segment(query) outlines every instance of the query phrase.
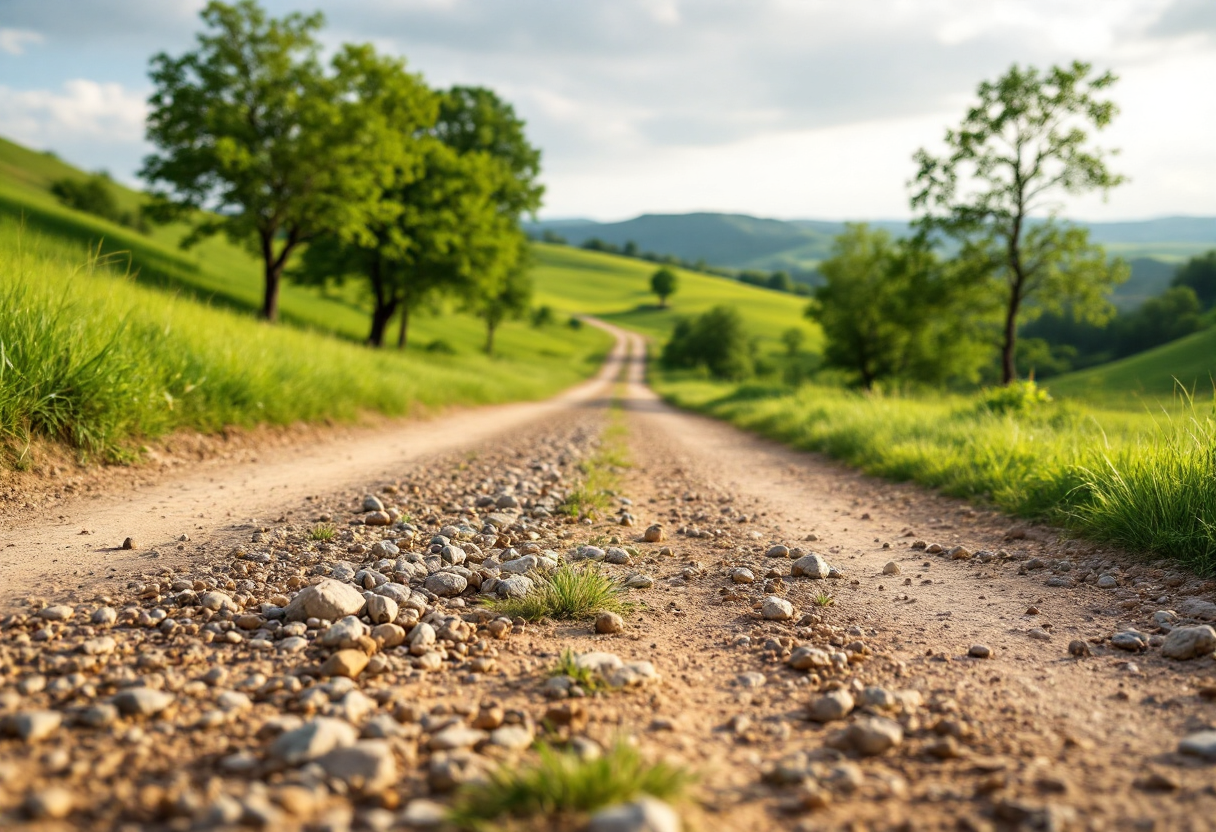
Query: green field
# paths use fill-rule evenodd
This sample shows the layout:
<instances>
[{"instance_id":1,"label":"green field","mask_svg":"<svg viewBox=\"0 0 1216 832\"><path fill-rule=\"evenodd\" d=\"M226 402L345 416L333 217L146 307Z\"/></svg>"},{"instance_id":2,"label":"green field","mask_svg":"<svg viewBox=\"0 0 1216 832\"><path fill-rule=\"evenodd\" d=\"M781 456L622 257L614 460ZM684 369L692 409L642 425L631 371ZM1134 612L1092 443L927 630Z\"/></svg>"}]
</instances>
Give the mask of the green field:
<instances>
[{"instance_id":1,"label":"green field","mask_svg":"<svg viewBox=\"0 0 1216 832\"><path fill-rule=\"evenodd\" d=\"M1180 385L1199 399L1210 399L1213 394L1213 380L1216 376L1216 328L1209 328L1153 349L1113 362L1051 379L1048 386L1055 395L1081 399L1108 407L1129 407L1142 410L1145 402L1153 403L1171 399Z\"/></svg>"}]
</instances>

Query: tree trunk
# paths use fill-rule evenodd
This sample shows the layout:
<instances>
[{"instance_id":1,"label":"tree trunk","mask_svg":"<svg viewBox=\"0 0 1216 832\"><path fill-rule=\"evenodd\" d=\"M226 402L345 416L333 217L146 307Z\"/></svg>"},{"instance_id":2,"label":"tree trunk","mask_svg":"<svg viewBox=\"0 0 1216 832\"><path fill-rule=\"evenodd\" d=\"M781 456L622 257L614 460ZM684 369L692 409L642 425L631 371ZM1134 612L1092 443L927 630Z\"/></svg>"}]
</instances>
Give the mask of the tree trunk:
<instances>
[{"instance_id":1,"label":"tree trunk","mask_svg":"<svg viewBox=\"0 0 1216 832\"><path fill-rule=\"evenodd\" d=\"M486 321L487 325L487 333L485 345L485 352L487 356L493 356L494 339L497 323L492 317L487 317Z\"/></svg>"},{"instance_id":2,"label":"tree trunk","mask_svg":"<svg viewBox=\"0 0 1216 832\"><path fill-rule=\"evenodd\" d=\"M403 303L401 309L401 314L398 333L397 346L399 350L405 350L407 346L409 324L410 310L408 303Z\"/></svg>"},{"instance_id":3,"label":"tree trunk","mask_svg":"<svg viewBox=\"0 0 1216 832\"><path fill-rule=\"evenodd\" d=\"M278 320L280 290L284 268L291 252L301 239L300 235L293 229L288 236L281 251L276 257L273 249L276 229L266 229L260 231L261 252L263 257L265 282L263 303L260 316L267 321L274 322Z\"/></svg>"},{"instance_id":4,"label":"tree trunk","mask_svg":"<svg viewBox=\"0 0 1216 832\"><path fill-rule=\"evenodd\" d=\"M1016 363L1017 317L1020 304L1020 287L1016 287L1012 293L1006 316L1002 349L1002 385L1007 386L1017 379Z\"/></svg>"},{"instance_id":5,"label":"tree trunk","mask_svg":"<svg viewBox=\"0 0 1216 832\"><path fill-rule=\"evenodd\" d=\"M396 311L397 304L396 299L386 303L378 303L374 309L372 315L371 328L368 338L368 345L378 348L383 347L388 324Z\"/></svg>"}]
</instances>

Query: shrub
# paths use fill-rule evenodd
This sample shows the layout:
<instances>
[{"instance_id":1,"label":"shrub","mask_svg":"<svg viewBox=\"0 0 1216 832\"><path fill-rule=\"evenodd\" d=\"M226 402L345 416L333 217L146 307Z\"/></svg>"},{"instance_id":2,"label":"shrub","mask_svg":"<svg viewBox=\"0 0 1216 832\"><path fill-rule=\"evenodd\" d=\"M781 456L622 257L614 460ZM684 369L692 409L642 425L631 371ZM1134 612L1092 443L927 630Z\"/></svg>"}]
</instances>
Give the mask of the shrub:
<instances>
[{"instance_id":1,"label":"shrub","mask_svg":"<svg viewBox=\"0 0 1216 832\"><path fill-rule=\"evenodd\" d=\"M996 414L1026 414L1053 400L1046 389L1040 387L1032 380L1015 382L1007 386L994 388L987 388L981 392L978 407Z\"/></svg>"},{"instance_id":2,"label":"shrub","mask_svg":"<svg viewBox=\"0 0 1216 832\"><path fill-rule=\"evenodd\" d=\"M661 360L668 368L705 368L713 377L728 380L743 380L753 375L755 369L753 347L746 334L742 316L737 309L725 306L718 306L693 319L685 318L677 321L671 338L662 352Z\"/></svg>"},{"instance_id":3,"label":"shrub","mask_svg":"<svg viewBox=\"0 0 1216 832\"><path fill-rule=\"evenodd\" d=\"M632 606L622 599L624 590L620 583L595 566L577 567L567 565L560 567L545 575L533 578L537 585L524 597L491 602L492 608L510 618L521 617L532 622L545 618L576 620L592 618L601 611L624 612Z\"/></svg>"}]
</instances>

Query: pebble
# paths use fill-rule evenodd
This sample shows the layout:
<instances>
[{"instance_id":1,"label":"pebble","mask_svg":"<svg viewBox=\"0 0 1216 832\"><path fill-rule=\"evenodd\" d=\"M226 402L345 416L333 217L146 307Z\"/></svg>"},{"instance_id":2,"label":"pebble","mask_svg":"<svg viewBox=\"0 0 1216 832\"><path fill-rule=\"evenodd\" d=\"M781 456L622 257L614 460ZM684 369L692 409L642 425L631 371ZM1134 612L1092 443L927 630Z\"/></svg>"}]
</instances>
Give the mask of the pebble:
<instances>
[{"instance_id":1,"label":"pebble","mask_svg":"<svg viewBox=\"0 0 1216 832\"><path fill-rule=\"evenodd\" d=\"M303 621L309 618L313 618L336 621L349 615L360 615L367 604L361 592L352 586L333 579L325 578L318 583L304 588L290 601L284 611L284 617L289 621Z\"/></svg>"},{"instance_id":2,"label":"pebble","mask_svg":"<svg viewBox=\"0 0 1216 832\"><path fill-rule=\"evenodd\" d=\"M40 710L20 712L5 718L0 722L0 732L14 735L26 742L33 743L49 738L58 730L62 723L62 716L58 711Z\"/></svg>"},{"instance_id":3,"label":"pebble","mask_svg":"<svg viewBox=\"0 0 1216 832\"><path fill-rule=\"evenodd\" d=\"M766 557L783 558L788 558L790 554L790 549L783 545L777 544L772 546L766 551Z\"/></svg>"},{"instance_id":4,"label":"pebble","mask_svg":"<svg viewBox=\"0 0 1216 832\"><path fill-rule=\"evenodd\" d=\"M1130 652L1141 652L1148 649L1148 638L1141 633L1129 631L1122 631L1114 634L1111 638L1111 642L1114 647Z\"/></svg>"},{"instance_id":5,"label":"pebble","mask_svg":"<svg viewBox=\"0 0 1216 832\"><path fill-rule=\"evenodd\" d=\"M817 648L806 646L799 646L792 651L787 661L788 666L797 670L807 670L829 666L831 662L829 654L825 651Z\"/></svg>"},{"instance_id":6,"label":"pebble","mask_svg":"<svg viewBox=\"0 0 1216 832\"><path fill-rule=\"evenodd\" d=\"M1216 649L1216 629L1209 625L1185 627L1176 627L1167 635L1162 646L1162 653L1165 657L1180 660L1188 660L1213 653Z\"/></svg>"},{"instance_id":7,"label":"pebble","mask_svg":"<svg viewBox=\"0 0 1216 832\"><path fill-rule=\"evenodd\" d=\"M989 646L982 644L975 644L970 647L968 651L968 656L979 659L987 659L991 657L992 651Z\"/></svg>"},{"instance_id":8,"label":"pebble","mask_svg":"<svg viewBox=\"0 0 1216 832\"><path fill-rule=\"evenodd\" d=\"M595 623L595 632L602 634L612 634L622 632L625 627L624 619L619 615L615 613L607 611L603 611L596 616Z\"/></svg>"},{"instance_id":9,"label":"pebble","mask_svg":"<svg viewBox=\"0 0 1216 832\"><path fill-rule=\"evenodd\" d=\"M1178 751L1182 754L1197 757L1216 762L1216 730L1206 730L1193 733L1185 737L1179 742Z\"/></svg>"},{"instance_id":10,"label":"pebble","mask_svg":"<svg viewBox=\"0 0 1216 832\"><path fill-rule=\"evenodd\" d=\"M1049 632L1043 628L1039 627L1035 627L1030 629L1027 634L1030 638L1038 640L1050 640L1051 636Z\"/></svg>"},{"instance_id":11,"label":"pebble","mask_svg":"<svg viewBox=\"0 0 1216 832\"><path fill-rule=\"evenodd\" d=\"M886 575L899 575L902 571L898 563L894 561L889 561L884 566L882 572Z\"/></svg>"},{"instance_id":12,"label":"pebble","mask_svg":"<svg viewBox=\"0 0 1216 832\"><path fill-rule=\"evenodd\" d=\"M121 691L114 695L111 701L121 714L128 716L152 716L160 713L170 706L174 701L174 696L164 691L143 687L136 687Z\"/></svg>"},{"instance_id":13,"label":"pebble","mask_svg":"<svg viewBox=\"0 0 1216 832\"><path fill-rule=\"evenodd\" d=\"M732 581L737 584L750 584L755 582L755 575L751 570L744 567L740 567L732 570L730 574Z\"/></svg>"},{"instance_id":14,"label":"pebble","mask_svg":"<svg viewBox=\"0 0 1216 832\"><path fill-rule=\"evenodd\" d=\"M1104 574L1099 577L1097 584L1100 588L1107 589L1114 589L1118 587L1118 581L1115 576L1108 574Z\"/></svg>"},{"instance_id":15,"label":"pebble","mask_svg":"<svg viewBox=\"0 0 1216 832\"><path fill-rule=\"evenodd\" d=\"M124 550L134 550L138 548L135 540L131 537L126 537L123 542L121 548Z\"/></svg>"},{"instance_id":16,"label":"pebble","mask_svg":"<svg viewBox=\"0 0 1216 832\"><path fill-rule=\"evenodd\" d=\"M838 689L822 695L813 700L808 707L807 716L811 721L820 722L827 722L845 718L853 709L855 704L853 696L846 690Z\"/></svg>"},{"instance_id":17,"label":"pebble","mask_svg":"<svg viewBox=\"0 0 1216 832\"><path fill-rule=\"evenodd\" d=\"M419 798L410 801L398 819L406 826L411 828L428 829L437 828L446 822L448 815L448 810L445 805L425 798Z\"/></svg>"},{"instance_id":18,"label":"pebble","mask_svg":"<svg viewBox=\"0 0 1216 832\"><path fill-rule=\"evenodd\" d=\"M768 596L764 601L762 605L761 612L762 617L766 620L775 620L780 621L792 619L794 614L794 608L791 603L777 596Z\"/></svg>"},{"instance_id":19,"label":"pebble","mask_svg":"<svg viewBox=\"0 0 1216 832\"><path fill-rule=\"evenodd\" d=\"M965 547L960 545L952 548L949 552L950 558L956 560L965 560L973 558L973 553Z\"/></svg>"},{"instance_id":20,"label":"pebble","mask_svg":"<svg viewBox=\"0 0 1216 832\"><path fill-rule=\"evenodd\" d=\"M876 756L901 744L903 740L903 729L899 723L886 717L863 717L852 724L847 730L847 741L852 748L864 756Z\"/></svg>"},{"instance_id":21,"label":"pebble","mask_svg":"<svg viewBox=\"0 0 1216 832\"><path fill-rule=\"evenodd\" d=\"M34 819L60 820L67 817L71 814L74 804L74 798L72 792L65 788L59 787L51 787L31 794L24 800L23 807L27 815Z\"/></svg>"},{"instance_id":22,"label":"pebble","mask_svg":"<svg viewBox=\"0 0 1216 832\"><path fill-rule=\"evenodd\" d=\"M665 539L665 535L663 527L657 523L648 527L645 531L643 537L644 541L652 543L660 542Z\"/></svg>"},{"instance_id":23,"label":"pebble","mask_svg":"<svg viewBox=\"0 0 1216 832\"><path fill-rule=\"evenodd\" d=\"M440 597L453 597L461 594L467 588L468 582L462 575L446 572L439 572L427 577L423 583L425 589Z\"/></svg>"},{"instance_id":24,"label":"pebble","mask_svg":"<svg viewBox=\"0 0 1216 832\"><path fill-rule=\"evenodd\" d=\"M389 743L383 740L363 740L348 746L338 746L319 757L316 761L328 776L341 781L356 792L365 795L375 794L386 790L398 780L398 768Z\"/></svg>"},{"instance_id":25,"label":"pebble","mask_svg":"<svg viewBox=\"0 0 1216 832\"><path fill-rule=\"evenodd\" d=\"M764 686L767 680L764 674L757 672L747 672L739 674L736 678L736 684L740 687L752 689L758 688Z\"/></svg>"},{"instance_id":26,"label":"pebble","mask_svg":"<svg viewBox=\"0 0 1216 832\"><path fill-rule=\"evenodd\" d=\"M1075 639L1068 644L1068 651L1070 655L1080 658L1090 656L1092 652L1090 646L1086 641Z\"/></svg>"},{"instance_id":27,"label":"pebble","mask_svg":"<svg viewBox=\"0 0 1216 832\"><path fill-rule=\"evenodd\" d=\"M322 676L336 676L350 678L357 678L368 665L369 657L363 651L355 649L342 649L333 654L321 665L320 672Z\"/></svg>"},{"instance_id":28,"label":"pebble","mask_svg":"<svg viewBox=\"0 0 1216 832\"><path fill-rule=\"evenodd\" d=\"M65 605L53 605L44 608L38 612L38 617L44 620L59 622L70 620L73 616L75 611L72 607Z\"/></svg>"},{"instance_id":29,"label":"pebble","mask_svg":"<svg viewBox=\"0 0 1216 832\"><path fill-rule=\"evenodd\" d=\"M487 740L489 736L485 731L466 727L462 723L448 727L432 736L427 745L430 750L437 751L446 751L469 748Z\"/></svg>"},{"instance_id":30,"label":"pebble","mask_svg":"<svg viewBox=\"0 0 1216 832\"><path fill-rule=\"evenodd\" d=\"M592 815L586 828L588 832L680 832L681 824L678 814L666 803L650 797L641 797L633 802L601 809Z\"/></svg>"},{"instance_id":31,"label":"pebble","mask_svg":"<svg viewBox=\"0 0 1216 832\"><path fill-rule=\"evenodd\" d=\"M298 727L283 733L274 740L268 751L269 756L288 766L294 766L317 759L335 749L354 745L357 739L357 734L353 726L342 720L328 717L318 717Z\"/></svg>"},{"instance_id":32,"label":"pebble","mask_svg":"<svg viewBox=\"0 0 1216 832\"><path fill-rule=\"evenodd\" d=\"M827 578L831 570L829 565L823 557L817 554L809 554L795 560L791 568L791 577L807 577L817 579Z\"/></svg>"}]
</instances>

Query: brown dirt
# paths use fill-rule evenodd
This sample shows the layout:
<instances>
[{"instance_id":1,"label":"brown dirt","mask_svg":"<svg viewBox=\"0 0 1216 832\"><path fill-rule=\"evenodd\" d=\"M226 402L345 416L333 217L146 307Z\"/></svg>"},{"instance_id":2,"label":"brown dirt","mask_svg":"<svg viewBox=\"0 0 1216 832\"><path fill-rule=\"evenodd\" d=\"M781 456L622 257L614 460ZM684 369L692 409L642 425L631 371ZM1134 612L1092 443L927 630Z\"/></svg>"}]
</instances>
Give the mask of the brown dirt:
<instances>
[{"instance_id":1,"label":"brown dirt","mask_svg":"<svg viewBox=\"0 0 1216 832\"><path fill-rule=\"evenodd\" d=\"M1174 753L1180 736L1216 723L1214 660L1167 661L1156 647L1135 655L1112 648L1108 637L1127 626L1160 637L1152 613L1210 597L1214 587L1157 562L1149 564L909 486L874 480L816 455L796 452L664 405L642 383L641 340L628 335L633 358L625 398L631 464L623 483L634 524L550 525L536 542L565 551L582 542L630 544L640 551L629 569L654 577L654 587L634 593L644 604L620 635L602 636L583 623L529 624L497 644L494 675L421 674L395 657L381 675L360 677L359 686L393 714L461 714L490 699L537 722L549 706L538 690L562 649L612 651L623 659L652 661L664 678L656 688L583 700L589 719L585 734L606 744L621 734L635 736L647 755L668 758L696 770L702 781L682 811L692 829L1204 829L1216 827L1212 769ZM443 505L579 442L571 437L600 431L612 368L599 382L557 402L466 413L452 421L273 459L174 478L127 496L64 500L63 521L47 529L38 517L5 530L21 553L0 563L0 585L10 601L32 592L81 602L102 591L143 609L161 601L148 587L210 573L223 581L235 563L227 548L259 528L290 542L319 515L349 511L353 500L390 482L405 504L435 515L417 519L430 534L452 516ZM249 717L220 735L155 726L159 754L127 735L116 763L104 736L74 727L62 742L73 766L55 775L48 750L0 738L0 825L25 822L17 807L25 794L58 782L82 782L100 765L121 768L80 787L97 808L70 821L78 828L110 828L122 821L155 828L191 828L191 807L225 793L248 796L248 777L215 773L224 754L262 749L256 726L294 703L270 686ZM904 743L874 758L832 747L846 720L822 725L805 720L806 704L828 689L918 691L925 705L901 716ZM81 526L109 545L138 529L161 554L108 552L109 582L55 565ZM422 746L397 743L396 754L408 772L391 792L357 804L356 823L428 791ZM53 678L63 656L26 642L5 652L0 629L0 695L36 669ZM844 576L821 581L790 577L790 560L765 556L773 542L822 553ZM852 663L835 672L794 671L782 659L798 644L849 652ZM189 654L173 636L118 627L127 661L146 651ZM273 677L274 661L217 644L207 661L228 665L234 680L259 670ZM956 560L910 548L914 540L1005 553L1000 558ZM167 669L151 662L139 672L174 690L209 667ZM794 603L793 621L762 621L753 607L773 593ZM341 790L273 828L295 828L341 799ZM286 782L266 775L271 800L287 807ZM654 522L664 525L667 541L644 544L640 532ZM1093 656L1079 659L1067 654L1072 639L1088 640ZM734 584L728 572L750 567L756 583ZM1097 589L1097 573L1118 574L1117 589ZM168 542L181 528L191 533L188 550ZM765 675L758 688L738 684L743 672ZM55 704L38 693L21 700L29 708ZM991 659L968 658L973 644L988 645ZM45 590L48 571L69 589ZM900 565L900 575L882 574L888 560ZM33 632L22 618L7 633ZM23 763L5 774L5 758Z\"/></svg>"}]
</instances>

